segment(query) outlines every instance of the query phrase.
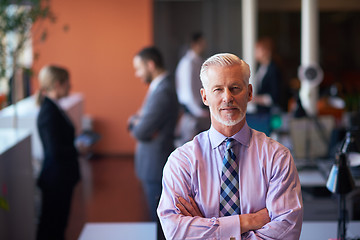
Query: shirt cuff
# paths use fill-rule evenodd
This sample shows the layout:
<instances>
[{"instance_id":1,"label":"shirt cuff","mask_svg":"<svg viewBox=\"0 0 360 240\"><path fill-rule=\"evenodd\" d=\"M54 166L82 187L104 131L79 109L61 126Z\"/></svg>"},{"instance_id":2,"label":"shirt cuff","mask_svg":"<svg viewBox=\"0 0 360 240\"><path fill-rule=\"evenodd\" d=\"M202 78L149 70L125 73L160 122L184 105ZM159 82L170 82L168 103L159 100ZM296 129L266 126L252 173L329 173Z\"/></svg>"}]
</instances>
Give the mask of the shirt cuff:
<instances>
[{"instance_id":1,"label":"shirt cuff","mask_svg":"<svg viewBox=\"0 0 360 240\"><path fill-rule=\"evenodd\" d=\"M239 215L232 215L234 216L220 217L219 219L218 217L220 229L219 227L220 233L220 239L224 239L241 240L241 235L240 222Z\"/></svg>"}]
</instances>

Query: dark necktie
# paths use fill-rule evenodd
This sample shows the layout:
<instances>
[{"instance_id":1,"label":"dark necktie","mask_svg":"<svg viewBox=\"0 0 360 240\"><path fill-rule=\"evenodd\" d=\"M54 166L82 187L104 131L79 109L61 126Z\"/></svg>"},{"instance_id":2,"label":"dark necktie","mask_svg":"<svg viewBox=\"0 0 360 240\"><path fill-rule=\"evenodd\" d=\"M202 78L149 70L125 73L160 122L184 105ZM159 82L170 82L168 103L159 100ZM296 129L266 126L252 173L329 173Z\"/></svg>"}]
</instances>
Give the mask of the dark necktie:
<instances>
[{"instance_id":1,"label":"dark necktie","mask_svg":"<svg viewBox=\"0 0 360 240\"><path fill-rule=\"evenodd\" d=\"M226 150L225 155L223 159L223 165L221 179L220 202L220 216L226 216L235 215L240 213L239 188L239 182L238 165L236 162L236 157L234 153L232 147L235 139L230 138L226 140Z\"/></svg>"}]
</instances>

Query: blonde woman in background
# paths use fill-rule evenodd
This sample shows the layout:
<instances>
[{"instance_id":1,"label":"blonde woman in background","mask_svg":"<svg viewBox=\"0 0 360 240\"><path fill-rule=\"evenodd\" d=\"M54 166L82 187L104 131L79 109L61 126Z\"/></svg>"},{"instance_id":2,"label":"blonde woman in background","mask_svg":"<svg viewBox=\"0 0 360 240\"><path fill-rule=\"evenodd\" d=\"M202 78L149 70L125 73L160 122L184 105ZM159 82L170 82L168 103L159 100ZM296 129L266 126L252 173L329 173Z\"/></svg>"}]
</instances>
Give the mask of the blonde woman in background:
<instances>
[{"instance_id":1,"label":"blonde woman in background","mask_svg":"<svg viewBox=\"0 0 360 240\"><path fill-rule=\"evenodd\" d=\"M40 106L40 111L37 120L37 125L44 152L44 159L39 178L37 182L42 194L41 210L37 232L37 240L61 240L65 239L65 231L67 226L71 205L73 190L80 177L78 159L78 152L74 144L75 136L75 130L71 121L58 104L59 99L68 96L70 89L70 83L69 74L66 69L56 66L49 65L42 68L38 76L40 88L39 93L38 102Z\"/></svg>"}]
</instances>

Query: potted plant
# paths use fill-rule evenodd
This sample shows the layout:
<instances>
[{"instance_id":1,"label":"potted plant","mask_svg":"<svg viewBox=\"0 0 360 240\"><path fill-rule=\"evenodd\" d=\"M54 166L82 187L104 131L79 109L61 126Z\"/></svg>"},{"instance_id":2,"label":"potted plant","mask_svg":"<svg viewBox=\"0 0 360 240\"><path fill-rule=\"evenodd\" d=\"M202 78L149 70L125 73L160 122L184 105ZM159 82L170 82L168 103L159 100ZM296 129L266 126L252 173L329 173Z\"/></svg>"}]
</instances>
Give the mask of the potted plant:
<instances>
[{"instance_id":1,"label":"potted plant","mask_svg":"<svg viewBox=\"0 0 360 240\"><path fill-rule=\"evenodd\" d=\"M19 59L24 50L33 39L32 32L40 32L40 41L45 41L47 34L46 29L32 29L35 22L47 19L55 23L55 17L50 8L50 0L1 0L0 3L0 110L4 105L4 103L9 95L11 96L10 102L14 105L14 127L16 127L17 118L16 115L16 104L17 100L16 91L17 87L16 74L20 68L19 63ZM10 79L13 77L11 87L9 87ZM41 27L39 24L37 26Z\"/></svg>"}]
</instances>

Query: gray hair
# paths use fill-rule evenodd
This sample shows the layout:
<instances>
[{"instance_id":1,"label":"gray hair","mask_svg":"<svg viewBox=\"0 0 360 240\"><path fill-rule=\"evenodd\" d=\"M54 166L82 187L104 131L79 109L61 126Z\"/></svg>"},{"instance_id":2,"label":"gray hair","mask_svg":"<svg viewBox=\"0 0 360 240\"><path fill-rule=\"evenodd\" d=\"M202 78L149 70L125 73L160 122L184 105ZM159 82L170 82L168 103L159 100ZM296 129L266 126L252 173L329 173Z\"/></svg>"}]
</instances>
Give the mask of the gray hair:
<instances>
[{"instance_id":1,"label":"gray hair","mask_svg":"<svg viewBox=\"0 0 360 240\"><path fill-rule=\"evenodd\" d=\"M228 66L239 65L243 70L243 79L247 85L248 84L249 84L250 73L250 69L248 64L244 61L235 55L230 53L221 53L214 55L207 59L202 65L200 73L200 77L202 84L204 88L208 85L208 79L207 75L208 69L212 66L218 66L223 67Z\"/></svg>"}]
</instances>

